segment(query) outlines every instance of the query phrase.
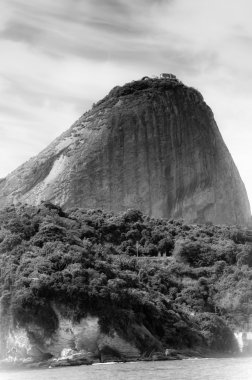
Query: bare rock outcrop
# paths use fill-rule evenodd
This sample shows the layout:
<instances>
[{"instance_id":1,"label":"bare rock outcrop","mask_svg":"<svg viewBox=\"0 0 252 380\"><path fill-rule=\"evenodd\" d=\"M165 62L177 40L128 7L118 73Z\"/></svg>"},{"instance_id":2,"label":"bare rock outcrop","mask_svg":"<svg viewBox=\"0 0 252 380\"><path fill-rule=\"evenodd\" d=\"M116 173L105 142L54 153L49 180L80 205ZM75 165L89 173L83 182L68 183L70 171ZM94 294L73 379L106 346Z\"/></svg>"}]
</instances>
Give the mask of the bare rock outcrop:
<instances>
[{"instance_id":1,"label":"bare rock outcrop","mask_svg":"<svg viewBox=\"0 0 252 380\"><path fill-rule=\"evenodd\" d=\"M58 327L53 334L49 336L42 326L31 323L27 324L25 328L21 328L9 326L9 330L6 335L5 355L4 356L10 360L24 360L31 359L37 362L52 358L59 360L59 366L64 359L79 359L81 354L86 359L94 360L103 362L117 360L135 360L141 357L141 353L138 347L132 342L119 335L116 331L112 329L105 333L101 331L99 323L99 318L89 315L78 322L74 322L70 319L64 318L57 312L59 320ZM134 324L131 328L139 339L151 342L151 346L155 348L159 348L163 345L156 339L152 335L144 326Z\"/></svg>"},{"instance_id":2,"label":"bare rock outcrop","mask_svg":"<svg viewBox=\"0 0 252 380\"><path fill-rule=\"evenodd\" d=\"M64 207L102 208L117 211L121 211L131 208L139 209L144 213L154 217L177 218L182 217L188 222L212 222L216 224L234 224L247 225L250 220L250 207L245 188L237 169L216 125L212 111L205 103L202 96L197 90L187 87L178 81L167 79L148 79L132 82L122 87L117 87L85 114L67 131L58 138L37 156L31 159L13 172L0 182L0 208L11 203L24 202L37 205L44 200L49 200Z\"/></svg>"}]
</instances>

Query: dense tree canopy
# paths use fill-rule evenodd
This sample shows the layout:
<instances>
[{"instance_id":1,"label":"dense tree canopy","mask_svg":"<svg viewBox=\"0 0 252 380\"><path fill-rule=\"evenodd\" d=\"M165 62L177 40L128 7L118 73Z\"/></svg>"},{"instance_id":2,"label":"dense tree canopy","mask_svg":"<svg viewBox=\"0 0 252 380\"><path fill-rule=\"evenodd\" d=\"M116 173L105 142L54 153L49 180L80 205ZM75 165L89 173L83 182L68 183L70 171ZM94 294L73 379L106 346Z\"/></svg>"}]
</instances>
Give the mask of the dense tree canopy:
<instances>
[{"instance_id":1,"label":"dense tree canopy","mask_svg":"<svg viewBox=\"0 0 252 380\"><path fill-rule=\"evenodd\" d=\"M242 231L234 227L224 227L209 225L187 225L181 220L159 220L142 215L139 211L131 210L118 215L100 210L87 210L75 208L65 211L50 203L46 202L37 207L28 205L10 206L0 213L0 276L1 316L3 322L11 315L16 323L24 327L31 320L43 326L49 334L57 328L57 318L51 305L56 303L60 307L64 305L62 311L77 320L89 313L99 316L101 327L105 330L112 326L123 334L134 321L147 327L151 333L167 345L188 347L205 342L212 348L222 350L228 339L232 340L229 330L224 326L226 322L232 327L242 326L252 312L252 248L247 245Z\"/></svg>"}]
</instances>

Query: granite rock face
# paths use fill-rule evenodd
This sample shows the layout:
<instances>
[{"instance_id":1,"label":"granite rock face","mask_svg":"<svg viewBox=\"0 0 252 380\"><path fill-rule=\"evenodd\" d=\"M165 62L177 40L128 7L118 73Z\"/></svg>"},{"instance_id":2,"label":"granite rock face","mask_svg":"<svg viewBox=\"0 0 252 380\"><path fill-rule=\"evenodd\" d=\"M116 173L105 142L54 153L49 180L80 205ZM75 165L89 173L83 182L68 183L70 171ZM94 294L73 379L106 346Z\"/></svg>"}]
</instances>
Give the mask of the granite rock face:
<instances>
[{"instance_id":1,"label":"granite rock face","mask_svg":"<svg viewBox=\"0 0 252 380\"><path fill-rule=\"evenodd\" d=\"M216 224L235 224L246 225L250 219L250 207L245 188L237 169L216 125L212 111L205 103L202 96L197 90L187 87L178 81L166 79L147 79L129 83L122 87L115 87L109 94L86 113L67 131L58 138L37 156L31 159L0 181L0 208L12 203L22 202L37 204L44 200L49 200L64 207L102 208L118 212L131 208L139 209L144 213L154 217L177 218L182 217L188 222L212 222Z\"/></svg>"},{"instance_id":2,"label":"granite rock face","mask_svg":"<svg viewBox=\"0 0 252 380\"><path fill-rule=\"evenodd\" d=\"M10 324L5 332L5 345L2 345L2 356L14 359L23 359L31 358L36 361L42 361L51 358L66 358L73 355L79 356L82 353L85 357L89 357L103 362L118 359L137 360L141 355L141 351L136 347L136 342L143 341L149 343L152 348L157 350L163 349L162 343L157 340L144 326L135 324L130 327L131 332L135 337L135 343L130 341L118 335L116 331L112 329L106 333L102 332L99 325L99 318L89 315L78 322L75 322L71 319L66 319L57 312L58 322L58 327L55 332L48 336L48 332L41 326L33 323L29 323L23 328L14 327Z\"/></svg>"}]
</instances>

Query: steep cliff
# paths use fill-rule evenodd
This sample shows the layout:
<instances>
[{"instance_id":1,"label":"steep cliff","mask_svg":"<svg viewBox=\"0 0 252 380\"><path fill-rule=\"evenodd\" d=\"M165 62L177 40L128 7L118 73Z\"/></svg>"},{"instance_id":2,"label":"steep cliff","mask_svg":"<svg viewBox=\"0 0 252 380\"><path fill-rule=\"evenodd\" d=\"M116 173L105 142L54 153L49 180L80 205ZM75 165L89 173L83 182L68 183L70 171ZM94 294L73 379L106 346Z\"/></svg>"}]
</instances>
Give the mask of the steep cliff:
<instances>
[{"instance_id":1,"label":"steep cliff","mask_svg":"<svg viewBox=\"0 0 252 380\"><path fill-rule=\"evenodd\" d=\"M102 100L80 118L68 131L63 134L37 156L28 161L0 182L0 207L20 201L38 205L42 200L49 200L66 208L73 206L121 211L131 208L136 208L151 216L158 217L181 217L190 222L200 222L209 221L219 224L247 224L250 217L250 208L245 188L229 152L224 143L214 119L212 112L199 92L182 84L181 82L167 79L147 79L129 83L122 87L116 87Z\"/></svg>"}]
</instances>

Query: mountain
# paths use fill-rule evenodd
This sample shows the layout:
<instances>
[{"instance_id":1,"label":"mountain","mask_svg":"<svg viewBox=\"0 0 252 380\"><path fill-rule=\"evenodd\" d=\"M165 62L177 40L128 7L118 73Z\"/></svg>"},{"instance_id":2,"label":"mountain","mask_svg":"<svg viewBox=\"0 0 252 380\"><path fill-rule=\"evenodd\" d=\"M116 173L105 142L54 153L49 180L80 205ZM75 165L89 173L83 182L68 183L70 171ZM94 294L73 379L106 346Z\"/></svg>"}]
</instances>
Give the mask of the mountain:
<instances>
[{"instance_id":1,"label":"mountain","mask_svg":"<svg viewBox=\"0 0 252 380\"><path fill-rule=\"evenodd\" d=\"M237 169L216 125L212 111L206 104L198 91L173 78L145 79L131 82L121 87L116 87L103 99L77 120L69 130L64 133L39 154L25 163L0 182L0 208L12 203L25 202L36 206L43 200L48 200L65 208L71 207L100 208L117 212L133 208L138 209L151 217L182 218L188 222L212 222L216 224L248 224L250 217L250 207L245 188Z\"/></svg>"}]
</instances>

